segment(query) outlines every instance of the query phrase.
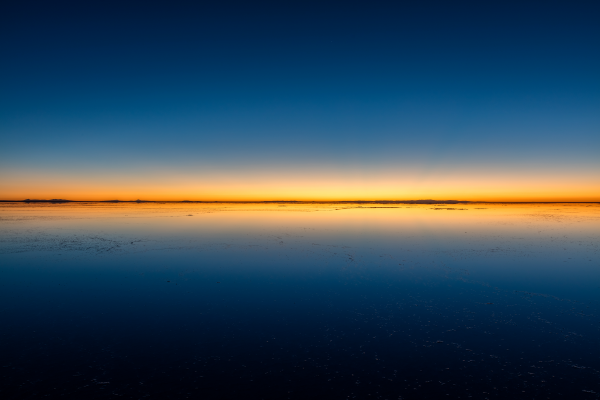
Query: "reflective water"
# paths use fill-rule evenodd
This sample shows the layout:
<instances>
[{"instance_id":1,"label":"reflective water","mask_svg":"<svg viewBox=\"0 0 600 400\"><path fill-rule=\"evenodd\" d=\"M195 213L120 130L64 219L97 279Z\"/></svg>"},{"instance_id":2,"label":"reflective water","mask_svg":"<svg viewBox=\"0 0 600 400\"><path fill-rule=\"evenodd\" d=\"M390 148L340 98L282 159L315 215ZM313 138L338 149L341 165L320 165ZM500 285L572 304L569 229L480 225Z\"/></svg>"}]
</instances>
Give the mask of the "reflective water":
<instances>
[{"instance_id":1,"label":"reflective water","mask_svg":"<svg viewBox=\"0 0 600 400\"><path fill-rule=\"evenodd\" d=\"M433 399L442 398L507 399L600 399L600 204L357 205L123 204L37 204L7 203L0 205L0 395L3 399L50 398L228 398L301 399L318 397L336 399Z\"/></svg>"}]
</instances>

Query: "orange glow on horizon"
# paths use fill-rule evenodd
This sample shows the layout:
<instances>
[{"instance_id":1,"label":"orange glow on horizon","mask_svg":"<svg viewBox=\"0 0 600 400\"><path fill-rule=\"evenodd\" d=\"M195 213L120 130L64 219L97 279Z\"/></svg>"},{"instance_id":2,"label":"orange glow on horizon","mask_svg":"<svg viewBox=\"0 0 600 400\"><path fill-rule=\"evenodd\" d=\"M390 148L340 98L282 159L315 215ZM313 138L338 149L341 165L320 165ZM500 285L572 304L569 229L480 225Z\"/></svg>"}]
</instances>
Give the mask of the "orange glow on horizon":
<instances>
[{"instance_id":1,"label":"orange glow on horizon","mask_svg":"<svg viewBox=\"0 0 600 400\"><path fill-rule=\"evenodd\" d=\"M1 192L0 200L16 200L35 199L39 200L60 199L79 201L105 201L110 200L133 201L137 200L168 201L230 201L234 202L277 201L369 201L438 200L484 201L493 202L600 202L600 195L581 189L576 191L569 188L562 190L519 190L513 187L508 187L504 190L488 191L479 191L468 188L444 191L442 187L435 190L350 190L321 190L313 188L279 191L275 189L256 190L252 191L230 189L226 190L181 190L149 188L141 188L130 190L120 188L116 190L111 188L92 188L84 190L66 187L59 190L39 190L17 191L11 193Z\"/></svg>"},{"instance_id":2,"label":"orange glow on horizon","mask_svg":"<svg viewBox=\"0 0 600 400\"><path fill-rule=\"evenodd\" d=\"M0 173L0 200L49 199L63 199L85 201L121 200L188 201L332 201L420 200L424 199L445 200L516 202L596 202L600 201L600 176L591 172L585 175L547 173L541 174L512 173L498 174L459 171L439 173L426 176L415 173L402 175L390 169L381 173L362 174L355 172L333 172L329 170L305 172L292 171L284 172L260 171L243 175L225 174L206 176L196 176L192 173L183 174L177 171L164 171L141 173L106 174L42 173L35 171L21 171L11 173Z\"/></svg>"}]
</instances>

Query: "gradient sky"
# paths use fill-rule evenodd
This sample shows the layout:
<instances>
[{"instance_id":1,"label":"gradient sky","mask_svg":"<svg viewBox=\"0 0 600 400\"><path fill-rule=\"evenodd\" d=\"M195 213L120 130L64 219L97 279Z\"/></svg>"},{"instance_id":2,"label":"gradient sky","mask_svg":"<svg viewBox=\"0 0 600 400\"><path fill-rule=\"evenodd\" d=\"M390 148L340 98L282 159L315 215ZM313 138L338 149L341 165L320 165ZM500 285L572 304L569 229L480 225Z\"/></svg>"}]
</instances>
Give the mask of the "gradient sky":
<instances>
[{"instance_id":1,"label":"gradient sky","mask_svg":"<svg viewBox=\"0 0 600 400\"><path fill-rule=\"evenodd\" d=\"M0 199L23 198L205 200L283 200L420 199L600 201L600 1L356 2L174 2L54 2L16 1L2 3L0 16Z\"/></svg>"}]
</instances>

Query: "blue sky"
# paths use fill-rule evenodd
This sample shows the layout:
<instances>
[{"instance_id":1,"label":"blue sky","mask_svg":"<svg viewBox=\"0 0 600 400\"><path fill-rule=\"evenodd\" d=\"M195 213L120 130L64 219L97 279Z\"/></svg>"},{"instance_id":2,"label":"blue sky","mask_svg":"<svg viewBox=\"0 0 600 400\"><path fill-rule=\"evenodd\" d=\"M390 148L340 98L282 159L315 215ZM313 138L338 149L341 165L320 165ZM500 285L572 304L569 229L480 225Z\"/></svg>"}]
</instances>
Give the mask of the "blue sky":
<instances>
[{"instance_id":1,"label":"blue sky","mask_svg":"<svg viewBox=\"0 0 600 400\"><path fill-rule=\"evenodd\" d=\"M71 3L19 2L5 6L1 16L0 115L0 179L6 182L3 197L26 193L23 177L34 187L38 178L66 181L75 176L110 176L128 171L131 179L147 179L148 171L197 172L198 176L224 175L243 180L250 170L259 176L274 170L301 176L304 170L338 171L338 180L348 173L376 180L382 170L411 171L421 174L477 170L508 178L520 173L545 176L556 174L556 187L572 178L585 179L591 196L600 192L600 37L600 5L596 2L421 2L416 6L391 2L271 2L167 3L99 2Z\"/></svg>"}]
</instances>

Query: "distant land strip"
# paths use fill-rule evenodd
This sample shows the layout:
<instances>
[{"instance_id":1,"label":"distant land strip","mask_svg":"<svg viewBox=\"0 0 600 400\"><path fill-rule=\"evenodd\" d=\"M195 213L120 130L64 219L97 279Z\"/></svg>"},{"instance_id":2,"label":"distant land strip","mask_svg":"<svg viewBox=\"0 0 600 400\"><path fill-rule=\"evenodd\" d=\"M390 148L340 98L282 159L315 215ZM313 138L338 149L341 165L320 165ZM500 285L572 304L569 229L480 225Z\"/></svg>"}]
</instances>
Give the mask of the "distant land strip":
<instances>
[{"instance_id":1,"label":"distant land strip","mask_svg":"<svg viewBox=\"0 0 600 400\"><path fill-rule=\"evenodd\" d=\"M275 200L253 201L230 201L226 200L216 201L192 201L188 200L176 201L144 200L77 200L55 199L27 199L23 200L0 200L1 203L50 203L54 204L71 203L187 203L213 204L217 203L232 204L270 204L274 203L285 204L468 204L536 204L592 203L600 203L600 201L477 201L455 200L357 200L345 200L337 201L313 200L315 201L305 200L300 201L292 200Z\"/></svg>"}]
</instances>

